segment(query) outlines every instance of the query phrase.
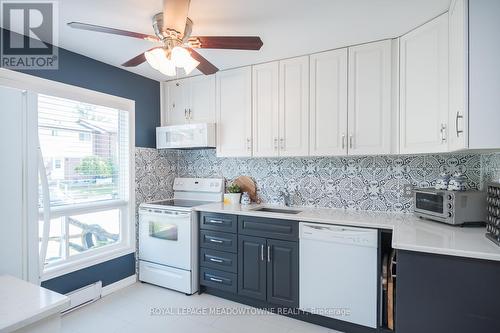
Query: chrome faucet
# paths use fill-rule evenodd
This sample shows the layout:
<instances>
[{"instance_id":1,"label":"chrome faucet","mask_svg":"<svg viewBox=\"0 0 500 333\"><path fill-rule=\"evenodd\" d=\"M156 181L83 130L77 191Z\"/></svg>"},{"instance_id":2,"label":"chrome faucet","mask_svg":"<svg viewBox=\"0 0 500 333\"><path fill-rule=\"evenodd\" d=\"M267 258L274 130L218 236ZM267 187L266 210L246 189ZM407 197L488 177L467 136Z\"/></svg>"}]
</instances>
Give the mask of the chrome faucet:
<instances>
[{"instance_id":1,"label":"chrome faucet","mask_svg":"<svg viewBox=\"0 0 500 333\"><path fill-rule=\"evenodd\" d=\"M291 196L288 190L286 189L285 189L280 193L283 200L285 206L290 207L291 205Z\"/></svg>"}]
</instances>

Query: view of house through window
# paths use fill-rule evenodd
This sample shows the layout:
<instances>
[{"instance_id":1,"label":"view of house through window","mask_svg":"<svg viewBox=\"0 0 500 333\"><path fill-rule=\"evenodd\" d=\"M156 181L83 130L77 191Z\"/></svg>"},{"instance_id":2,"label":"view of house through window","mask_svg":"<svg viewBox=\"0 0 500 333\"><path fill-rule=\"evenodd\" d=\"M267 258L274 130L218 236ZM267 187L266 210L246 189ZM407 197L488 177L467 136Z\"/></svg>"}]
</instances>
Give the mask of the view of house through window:
<instances>
[{"instance_id":1,"label":"view of house through window","mask_svg":"<svg viewBox=\"0 0 500 333\"><path fill-rule=\"evenodd\" d=\"M56 263L73 256L120 242L122 226L128 220L129 162L128 158L129 146L129 134L128 112L119 110L46 95L38 95L38 118L39 138L49 186L51 209L51 227L46 260L46 264ZM42 192L40 189L39 202L40 209L43 205ZM40 242L42 232L40 227Z\"/></svg>"}]
</instances>

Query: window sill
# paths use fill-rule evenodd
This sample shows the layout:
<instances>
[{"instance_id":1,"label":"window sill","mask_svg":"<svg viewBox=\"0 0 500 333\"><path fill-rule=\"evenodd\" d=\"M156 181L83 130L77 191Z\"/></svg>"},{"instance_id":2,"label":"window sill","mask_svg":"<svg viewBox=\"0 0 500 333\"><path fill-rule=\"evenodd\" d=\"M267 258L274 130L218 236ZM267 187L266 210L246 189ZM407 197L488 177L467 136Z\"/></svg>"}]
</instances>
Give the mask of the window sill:
<instances>
[{"instance_id":1,"label":"window sill","mask_svg":"<svg viewBox=\"0 0 500 333\"><path fill-rule=\"evenodd\" d=\"M131 253L135 253L135 248L129 246L125 246L121 245L123 246L118 246L112 249L108 249L104 252L98 252L94 254L90 254L82 258L75 260L67 261L63 263L52 266L45 269L40 280L45 281L89 267L126 255Z\"/></svg>"}]
</instances>

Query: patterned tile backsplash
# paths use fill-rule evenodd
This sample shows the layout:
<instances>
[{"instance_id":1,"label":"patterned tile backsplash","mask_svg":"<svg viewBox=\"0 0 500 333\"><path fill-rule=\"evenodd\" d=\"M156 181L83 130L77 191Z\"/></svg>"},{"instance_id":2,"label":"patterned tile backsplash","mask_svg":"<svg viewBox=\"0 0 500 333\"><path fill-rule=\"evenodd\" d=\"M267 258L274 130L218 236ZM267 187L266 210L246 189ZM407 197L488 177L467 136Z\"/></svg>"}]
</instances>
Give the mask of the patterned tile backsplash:
<instances>
[{"instance_id":1,"label":"patterned tile backsplash","mask_svg":"<svg viewBox=\"0 0 500 333\"><path fill-rule=\"evenodd\" d=\"M223 177L230 181L240 175L247 175L253 177L257 184L259 196L263 202L272 203L280 202L279 193L286 188L292 195L293 204L300 205L378 211L389 211L412 212L411 188L433 186L436 178L443 170L451 173L459 171L466 175L468 188L479 189L483 181L491 181L500 177L500 154L482 154L475 153L404 156L327 157L295 158L217 158L214 150L162 151L145 148L136 148L136 195L137 203L166 198L172 196L172 185L174 177Z\"/></svg>"},{"instance_id":2,"label":"patterned tile backsplash","mask_svg":"<svg viewBox=\"0 0 500 333\"><path fill-rule=\"evenodd\" d=\"M136 201L136 206L144 202L159 200L172 197L173 193L172 185L177 173L177 151L159 150L148 148L136 148L135 157L135 167L136 187L135 191Z\"/></svg>"}]
</instances>

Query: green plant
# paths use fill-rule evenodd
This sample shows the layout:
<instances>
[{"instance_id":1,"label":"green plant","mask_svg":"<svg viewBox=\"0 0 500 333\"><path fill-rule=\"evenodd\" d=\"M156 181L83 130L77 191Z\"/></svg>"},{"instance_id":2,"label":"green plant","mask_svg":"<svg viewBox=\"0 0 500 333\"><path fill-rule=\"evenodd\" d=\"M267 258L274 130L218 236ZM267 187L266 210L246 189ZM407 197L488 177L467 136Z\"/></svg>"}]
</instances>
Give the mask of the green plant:
<instances>
[{"instance_id":1,"label":"green plant","mask_svg":"<svg viewBox=\"0 0 500 333\"><path fill-rule=\"evenodd\" d=\"M230 193L241 193L241 189L240 186L234 183L230 184L232 185L227 186L227 192Z\"/></svg>"},{"instance_id":2,"label":"green plant","mask_svg":"<svg viewBox=\"0 0 500 333\"><path fill-rule=\"evenodd\" d=\"M79 165L75 167L74 171L84 176L97 177L112 177L114 167L111 161L103 159L97 156L89 156L84 158L83 158Z\"/></svg>"}]
</instances>

